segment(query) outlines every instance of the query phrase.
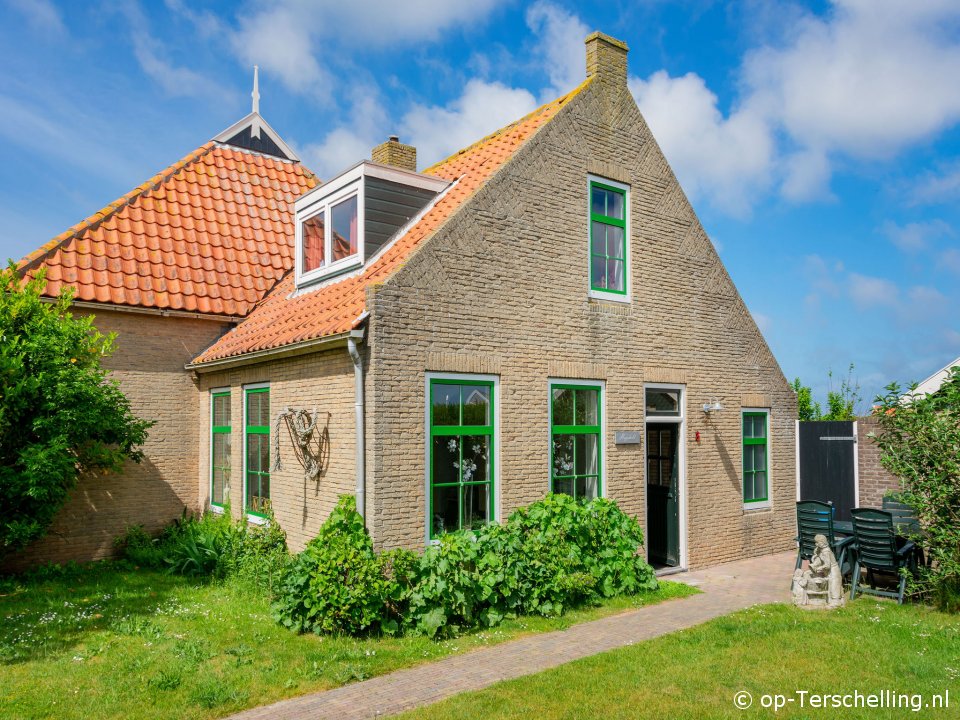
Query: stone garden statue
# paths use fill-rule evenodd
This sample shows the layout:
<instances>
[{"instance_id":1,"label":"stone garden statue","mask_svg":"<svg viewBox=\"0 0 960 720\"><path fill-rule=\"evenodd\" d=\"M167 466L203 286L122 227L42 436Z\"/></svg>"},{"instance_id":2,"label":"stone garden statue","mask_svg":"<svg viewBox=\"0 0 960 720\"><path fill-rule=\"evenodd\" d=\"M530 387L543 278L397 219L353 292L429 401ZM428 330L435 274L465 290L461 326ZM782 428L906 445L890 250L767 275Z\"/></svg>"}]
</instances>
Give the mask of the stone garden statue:
<instances>
[{"instance_id":1,"label":"stone garden statue","mask_svg":"<svg viewBox=\"0 0 960 720\"><path fill-rule=\"evenodd\" d=\"M807 570L797 569L794 574L792 589L793 603L799 606L813 608L833 608L843 606L845 601L841 569L824 535L819 534L814 537L815 547Z\"/></svg>"}]
</instances>

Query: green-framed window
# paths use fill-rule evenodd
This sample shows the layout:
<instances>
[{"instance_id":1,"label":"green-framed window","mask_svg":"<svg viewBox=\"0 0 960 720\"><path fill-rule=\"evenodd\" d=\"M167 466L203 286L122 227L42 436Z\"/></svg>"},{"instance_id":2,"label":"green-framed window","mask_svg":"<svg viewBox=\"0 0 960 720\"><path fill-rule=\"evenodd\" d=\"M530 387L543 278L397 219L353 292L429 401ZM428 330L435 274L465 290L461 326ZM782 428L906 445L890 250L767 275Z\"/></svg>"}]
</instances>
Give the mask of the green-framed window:
<instances>
[{"instance_id":1,"label":"green-framed window","mask_svg":"<svg viewBox=\"0 0 960 720\"><path fill-rule=\"evenodd\" d=\"M245 486L244 499L246 512L252 515L265 516L270 507L270 399L268 387L245 388Z\"/></svg>"},{"instance_id":2,"label":"green-framed window","mask_svg":"<svg viewBox=\"0 0 960 720\"><path fill-rule=\"evenodd\" d=\"M743 496L745 504L765 502L769 500L769 461L768 444L769 412L761 410L751 410L742 412L743 474Z\"/></svg>"},{"instance_id":3,"label":"green-framed window","mask_svg":"<svg viewBox=\"0 0 960 720\"><path fill-rule=\"evenodd\" d=\"M484 380L431 378L429 382L429 469L430 487L429 510L429 538L463 528L474 528L493 520L495 453L494 444L494 382Z\"/></svg>"},{"instance_id":4,"label":"green-framed window","mask_svg":"<svg viewBox=\"0 0 960 720\"><path fill-rule=\"evenodd\" d=\"M602 387L598 385L551 383L550 389L551 461L551 490L556 493L566 493L577 499L593 499L601 494L601 405Z\"/></svg>"},{"instance_id":5,"label":"green-framed window","mask_svg":"<svg viewBox=\"0 0 960 720\"><path fill-rule=\"evenodd\" d=\"M212 506L223 507L230 485L231 459L231 391L219 391L211 393L211 448L210 452L211 466L211 479L210 500Z\"/></svg>"},{"instance_id":6,"label":"green-framed window","mask_svg":"<svg viewBox=\"0 0 960 720\"><path fill-rule=\"evenodd\" d=\"M590 179L589 186L590 202L590 286L592 291L626 296L627 292L627 232L626 228L627 206L627 193L625 189Z\"/></svg>"}]
</instances>

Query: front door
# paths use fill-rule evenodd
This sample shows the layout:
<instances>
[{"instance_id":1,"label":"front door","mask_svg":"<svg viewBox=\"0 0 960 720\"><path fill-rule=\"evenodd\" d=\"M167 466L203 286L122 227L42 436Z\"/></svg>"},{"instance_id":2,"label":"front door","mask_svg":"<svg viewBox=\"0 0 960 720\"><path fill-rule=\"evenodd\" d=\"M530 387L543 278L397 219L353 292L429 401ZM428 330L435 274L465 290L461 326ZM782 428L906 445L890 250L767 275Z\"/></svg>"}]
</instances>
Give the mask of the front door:
<instances>
[{"instance_id":1,"label":"front door","mask_svg":"<svg viewBox=\"0 0 960 720\"><path fill-rule=\"evenodd\" d=\"M679 566L679 484L678 425L674 423L648 423L646 429L647 497L647 541L649 560L655 566Z\"/></svg>"}]
</instances>

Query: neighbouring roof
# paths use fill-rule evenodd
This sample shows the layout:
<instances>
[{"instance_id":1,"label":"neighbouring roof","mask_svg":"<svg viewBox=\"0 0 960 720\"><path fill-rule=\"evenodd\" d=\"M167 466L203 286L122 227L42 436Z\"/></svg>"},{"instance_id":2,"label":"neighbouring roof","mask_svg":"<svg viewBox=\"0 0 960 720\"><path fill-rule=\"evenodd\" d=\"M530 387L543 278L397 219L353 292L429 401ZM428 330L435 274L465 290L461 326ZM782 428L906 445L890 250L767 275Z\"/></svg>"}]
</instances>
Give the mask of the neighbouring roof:
<instances>
[{"instance_id":1,"label":"neighbouring roof","mask_svg":"<svg viewBox=\"0 0 960 720\"><path fill-rule=\"evenodd\" d=\"M74 300L233 317L247 314L293 265L294 199L320 182L311 172L298 163L209 142L122 197L19 261L21 271L30 276L45 267L47 275L46 296L57 296L63 286L75 287Z\"/></svg>"},{"instance_id":2,"label":"neighbouring roof","mask_svg":"<svg viewBox=\"0 0 960 720\"><path fill-rule=\"evenodd\" d=\"M308 291L296 292L293 272L288 273L242 322L195 359L193 365L199 366L210 362L310 341L347 332L358 323L365 309L365 291L368 286L382 282L401 266L419 244L431 235L483 186L486 181L506 162L575 95L588 85L588 79L581 86L424 171L455 182L413 227L409 229L359 273Z\"/></svg>"},{"instance_id":3,"label":"neighbouring roof","mask_svg":"<svg viewBox=\"0 0 960 720\"><path fill-rule=\"evenodd\" d=\"M952 368L960 366L960 356L920 383L914 391L908 395L911 399L937 392L948 377Z\"/></svg>"}]
</instances>

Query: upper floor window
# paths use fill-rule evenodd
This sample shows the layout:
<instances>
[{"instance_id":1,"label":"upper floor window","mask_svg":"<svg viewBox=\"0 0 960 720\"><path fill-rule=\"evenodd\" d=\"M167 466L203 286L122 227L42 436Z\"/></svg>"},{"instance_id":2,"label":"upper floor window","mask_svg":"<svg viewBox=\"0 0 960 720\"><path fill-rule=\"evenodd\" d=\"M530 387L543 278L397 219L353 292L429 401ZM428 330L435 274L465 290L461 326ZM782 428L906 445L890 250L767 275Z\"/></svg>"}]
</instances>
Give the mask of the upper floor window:
<instances>
[{"instance_id":1,"label":"upper floor window","mask_svg":"<svg viewBox=\"0 0 960 720\"><path fill-rule=\"evenodd\" d=\"M295 202L297 255L296 278L299 286L356 269L378 253L391 239L403 231L450 183L445 180L364 161L334 179L307 192Z\"/></svg>"},{"instance_id":2,"label":"upper floor window","mask_svg":"<svg viewBox=\"0 0 960 720\"><path fill-rule=\"evenodd\" d=\"M589 179L590 216L590 295L625 301L629 300L629 250L627 225L629 190L628 186L608 180Z\"/></svg>"}]
</instances>

